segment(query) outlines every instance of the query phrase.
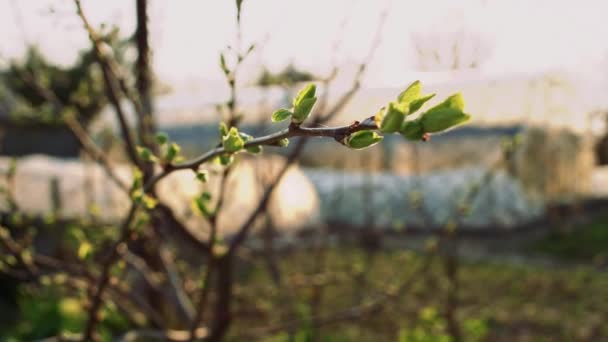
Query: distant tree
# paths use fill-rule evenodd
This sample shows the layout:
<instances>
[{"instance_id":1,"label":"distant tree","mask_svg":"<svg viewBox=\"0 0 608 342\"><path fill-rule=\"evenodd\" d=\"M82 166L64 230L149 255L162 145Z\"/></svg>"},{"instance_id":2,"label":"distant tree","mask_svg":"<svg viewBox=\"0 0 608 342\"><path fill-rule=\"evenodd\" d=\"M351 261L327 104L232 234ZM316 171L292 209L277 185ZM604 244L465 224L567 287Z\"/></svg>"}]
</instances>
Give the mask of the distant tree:
<instances>
[{"instance_id":1,"label":"distant tree","mask_svg":"<svg viewBox=\"0 0 608 342\"><path fill-rule=\"evenodd\" d=\"M101 111L108 102L102 73L97 63L95 54L91 48L81 51L76 61L71 65L66 67L55 64L47 59L36 46L29 46L23 60L11 62L5 70L0 70L0 77L4 84L4 95L0 97L4 110L8 112L12 122L26 125L33 124L64 125L63 115L68 111L73 112L77 120L86 127ZM114 30L104 37L104 41L112 46L116 60L120 63L126 63L123 57L127 46L127 41L119 39L118 30ZM51 91L63 105L61 109L55 108L41 92L38 86L42 86Z\"/></svg>"},{"instance_id":2,"label":"distant tree","mask_svg":"<svg viewBox=\"0 0 608 342\"><path fill-rule=\"evenodd\" d=\"M296 84L296 83L313 81L319 78L309 72L297 69L293 64L288 64L281 72L277 73L273 73L267 69L264 69L261 74L256 83L260 86L265 87L276 85L286 86L290 86Z\"/></svg>"}]
</instances>

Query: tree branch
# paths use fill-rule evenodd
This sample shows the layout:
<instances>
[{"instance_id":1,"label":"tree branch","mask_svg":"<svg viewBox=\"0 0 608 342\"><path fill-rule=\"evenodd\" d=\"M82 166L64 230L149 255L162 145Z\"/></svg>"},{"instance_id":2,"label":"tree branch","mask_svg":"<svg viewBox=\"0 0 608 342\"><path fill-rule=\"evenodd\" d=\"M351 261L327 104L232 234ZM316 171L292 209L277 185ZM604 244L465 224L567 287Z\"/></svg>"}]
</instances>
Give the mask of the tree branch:
<instances>
[{"instance_id":1,"label":"tree branch","mask_svg":"<svg viewBox=\"0 0 608 342\"><path fill-rule=\"evenodd\" d=\"M120 102L120 96L121 90L128 98L130 93L120 86L124 86L119 80L116 73L113 69L111 63L108 59L107 54L107 47L104 45L99 36L92 27L89 22L83 11L80 0L74 0L77 9L77 13L81 20L88 34L93 46L93 50L97 60L101 68L106 87L106 91L108 98L114 107L125 143L125 147L127 154L133 163L142 169L142 164L138 157L136 150L136 145L130 131L123 108ZM132 102L137 109L139 107L135 104L140 102L135 99Z\"/></svg>"}]
</instances>

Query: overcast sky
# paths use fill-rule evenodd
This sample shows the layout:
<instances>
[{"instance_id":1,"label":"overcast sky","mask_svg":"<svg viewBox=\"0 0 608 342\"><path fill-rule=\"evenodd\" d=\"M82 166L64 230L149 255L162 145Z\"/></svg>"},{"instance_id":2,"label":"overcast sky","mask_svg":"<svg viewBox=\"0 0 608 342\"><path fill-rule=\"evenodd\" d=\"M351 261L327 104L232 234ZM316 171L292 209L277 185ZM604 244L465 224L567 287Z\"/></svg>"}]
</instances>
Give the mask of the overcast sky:
<instances>
[{"instance_id":1,"label":"overcast sky","mask_svg":"<svg viewBox=\"0 0 608 342\"><path fill-rule=\"evenodd\" d=\"M372 86L402 85L404 77L417 66L411 40L411 32L442 32L464 29L479 35L489 43L490 54L483 66L484 72L495 73L531 72L561 67L585 67L606 59L608 52L608 21L604 18L608 10L608 0L435 0L392 0L310 0L306 1L268 0L245 0L243 11L243 45L256 42L259 47L245 68L244 77L252 80L262 64L276 70L292 61L299 66L321 74L327 71L334 61L341 65L354 65L366 55L383 9L390 5L390 12L384 26L381 44L366 82ZM235 39L234 0L151 0L151 25L155 70L163 80L175 84L198 80L218 80L222 78L218 65L218 53ZM0 0L0 57L13 58L23 54L25 42L39 44L47 55L56 62L69 63L88 42L70 0ZM85 10L94 24L118 25L125 34L131 34L134 28L134 1L118 0L83 0ZM336 55L331 52L336 39L343 41Z\"/></svg>"}]
</instances>

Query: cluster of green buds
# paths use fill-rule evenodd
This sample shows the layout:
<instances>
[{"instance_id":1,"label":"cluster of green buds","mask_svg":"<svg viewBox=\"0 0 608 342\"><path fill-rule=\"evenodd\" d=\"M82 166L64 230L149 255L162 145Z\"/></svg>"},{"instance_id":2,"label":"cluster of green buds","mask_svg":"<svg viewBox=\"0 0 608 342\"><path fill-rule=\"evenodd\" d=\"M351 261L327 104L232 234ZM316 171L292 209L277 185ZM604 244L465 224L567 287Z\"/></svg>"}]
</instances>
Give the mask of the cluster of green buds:
<instances>
[{"instance_id":1,"label":"cluster of green buds","mask_svg":"<svg viewBox=\"0 0 608 342\"><path fill-rule=\"evenodd\" d=\"M464 113L464 102L461 94L459 93L450 96L442 102L424 112L414 119L408 120L410 116L418 111L425 103L433 98L436 94L421 95L422 87L420 81L415 81L400 94L395 101L391 101L387 106L382 107L373 118L379 131L386 134L398 133L408 140L427 140L430 134L440 132L468 121L471 115ZM345 145L354 149L359 149L372 146L383 140L383 136L372 130L364 130L352 134L344 140Z\"/></svg>"},{"instance_id":2,"label":"cluster of green buds","mask_svg":"<svg viewBox=\"0 0 608 342\"><path fill-rule=\"evenodd\" d=\"M254 154L259 154L263 151L262 146L257 145L255 146L246 146L246 143L254 139L254 137L246 133L239 131L237 127L229 127L222 121L219 126L219 134L220 132L222 146L225 152L218 157L217 161L222 165L229 165L234 159L233 154L244 151Z\"/></svg>"},{"instance_id":3,"label":"cluster of green buds","mask_svg":"<svg viewBox=\"0 0 608 342\"><path fill-rule=\"evenodd\" d=\"M422 88L420 81L415 81L405 90L398 96L397 101L390 102L388 106L381 109L375 117L376 124L381 132L388 133L393 133L398 132L408 140L426 140L429 134L444 131L450 128L468 121L472 117L464 112L464 101L460 93L453 94L440 103L424 112L416 118L411 120L407 120L409 116L417 112L424 104L435 96L435 94L421 95Z\"/></svg>"},{"instance_id":4,"label":"cluster of green buds","mask_svg":"<svg viewBox=\"0 0 608 342\"><path fill-rule=\"evenodd\" d=\"M276 111L272 114L272 122L278 122L286 120L290 118L293 124L299 125L305 121L309 116L317 100L316 94L316 85L310 84L300 91L293 101L293 107L290 109L283 108Z\"/></svg>"},{"instance_id":5,"label":"cluster of green buds","mask_svg":"<svg viewBox=\"0 0 608 342\"><path fill-rule=\"evenodd\" d=\"M143 176L142 172L138 169L134 169L133 174L133 181L130 190L130 194L131 198L135 204L141 204L147 209L151 209L155 208L158 202L155 198L145 193L144 188Z\"/></svg>"},{"instance_id":6,"label":"cluster of green buds","mask_svg":"<svg viewBox=\"0 0 608 342\"><path fill-rule=\"evenodd\" d=\"M180 154L182 148L175 142L170 142L167 133L160 133L155 136L155 141L157 145L160 156L155 155L148 147L138 146L136 148L140 159L146 162L155 163L159 163L162 165L169 165L173 163L178 163L184 159Z\"/></svg>"}]
</instances>

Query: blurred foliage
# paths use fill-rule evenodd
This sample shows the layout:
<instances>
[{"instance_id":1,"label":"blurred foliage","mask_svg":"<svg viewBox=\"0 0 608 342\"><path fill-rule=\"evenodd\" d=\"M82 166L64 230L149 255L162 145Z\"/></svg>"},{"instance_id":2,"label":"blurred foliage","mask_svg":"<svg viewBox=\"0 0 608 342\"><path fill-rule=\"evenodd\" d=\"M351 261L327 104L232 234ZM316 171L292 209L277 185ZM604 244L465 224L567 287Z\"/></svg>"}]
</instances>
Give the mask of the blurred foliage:
<instances>
[{"instance_id":1,"label":"blurred foliage","mask_svg":"<svg viewBox=\"0 0 608 342\"><path fill-rule=\"evenodd\" d=\"M86 322L86 316L82 298L76 296L74 292L66 293L65 289L55 285L49 285L41 287L22 285L17 298L18 312L14 313L15 322L4 322L4 326L0 325L0 340L10 342L38 340L46 337L81 332ZM103 318L100 331L103 341L111 341L113 332L125 330L128 326L126 321L118 312L114 304L110 303L104 307L102 314Z\"/></svg>"},{"instance_id":2,"label":"blurred foliage","mask_svg":"<svg viewBox=\"0 0 608 342\"><path fill-rule=\"evenodd\" d=\"M0 70L0 78L4 84L4 91L0 91L0 110L8 111L13 122L24 125L62 125L62 116L68 112L74 112L78 120L85 125L91 122L107 103L103 75L97 63L94 51L90 49L81 51L77 59L72 65L63 66L50 62L36 46L30 46L22 61L14 61L4 70ZM112 47L117 62L121 65L127 65L128 41L120 38L116 28L103 37L104 42ZM62 112L58 112L48 100L32 85L36 83L50 90L58 99L64 107Z\"/></svg>"},{"instance_id":3,"label":"blurred foliage","mask_svg":"<svg viewBox=\"0 0 608 342\"><path fill-rule=\"evenodd\" d=\"M608 263L608 215L587 224L573 227L566 230L556 231L539 241L533 243L531 247L532 251L541 252L564 259L570 259L576 261L592 262L600 265Z\"/></svg>"},{"instance_id":4,"label":"blurred foliage","mask_svg":"<svg viewBox=\"0 0 608 342\"><path fill-rule=\"evenodd\" d=\"M311 341L314 334L321 341L451 341L443 313L448 285L441 260L435 260L427 271L421 274L411 290L400 297L383 302L382 310L355 320L345 320L313 330L305 322L309 321L311 311L323 315L329 315L351 307L361 300L366 301L405 279L422 259L419 255L406 251L382 251L371 255L359 248L333 248L324 252L325 271L317 275L311 250L293 251L276 259L286 285L283 291L272 285L271 275L263 261L252 262L250 271L241 273L237 311L245 317L234 322L231 341L241 341L239 334L251 328L281 325L294 309L304 323L295 332L295 341ZM460 287L457 314L464 341L520 341L527 340L574 341L601 339L608 337L608 329L601 318L608 316L608 308L598 304L597 299L608 297L608 275L587 267L543 268L532 266L490 262L474 263L462 261L459 274ZM265 338L261 341L288 341L289 333L283 332ZM316 293L313 281L322 287L318 308L313 309ZM293 292L291 299L286 301L284 291Z\"/></svg>"},{"instance_id":5,"label":"blurred foliage","mask_svg":"<svg viewBox=\"0 0 608 342\"><path fill-rule=\"evenodd\" d=\"M276 86L276 85L283 86L291 86L301 82L307 82L315 80L319 78L308 72L301 70L297 69L293 64L290 64L278 73L273 73L267 69L263 70L256 83L259 86L263 87Z\"/></svg>"}]
</instances>

